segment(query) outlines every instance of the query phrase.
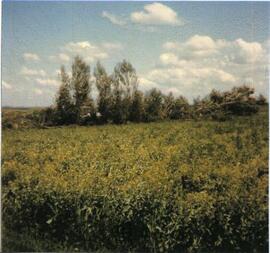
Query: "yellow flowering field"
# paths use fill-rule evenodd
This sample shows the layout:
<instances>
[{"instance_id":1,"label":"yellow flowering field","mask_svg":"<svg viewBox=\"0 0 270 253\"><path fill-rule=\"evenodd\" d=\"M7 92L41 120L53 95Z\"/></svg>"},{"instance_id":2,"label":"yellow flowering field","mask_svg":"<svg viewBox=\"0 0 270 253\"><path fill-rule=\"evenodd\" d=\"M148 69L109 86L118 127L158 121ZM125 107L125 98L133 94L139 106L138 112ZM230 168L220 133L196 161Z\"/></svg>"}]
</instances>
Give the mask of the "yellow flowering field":
<instances>
[{"instance_id":1,"label":"yellow flowering field","mask_svg":"<svg viewBox=\"0 0 270 253\"><path fill-rule=\"evenodd\" d=\"M2 142L2 185L3 249L15 251L19 248L28 251L84 251L95 250L153 252L191 252L236 251L247 252L255 250L264 252L268 245L268 124L267 111L252 117L241 117L225 122L203 121L175 121L155 123L82 127L75 126L44 129L28 129L4 130ZM12 236L17 238L15 244Z\"/></svg>"}]
</instances>

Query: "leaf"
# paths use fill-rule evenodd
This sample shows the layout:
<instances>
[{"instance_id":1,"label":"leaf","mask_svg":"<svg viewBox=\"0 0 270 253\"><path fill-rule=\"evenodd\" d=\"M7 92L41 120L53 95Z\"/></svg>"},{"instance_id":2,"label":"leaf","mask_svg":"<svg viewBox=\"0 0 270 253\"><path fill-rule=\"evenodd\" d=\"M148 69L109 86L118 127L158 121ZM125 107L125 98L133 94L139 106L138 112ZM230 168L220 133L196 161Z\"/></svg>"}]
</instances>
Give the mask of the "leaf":
<instances>
[{"instance_id":1,"label":"leaf","mask_svg":"<svg viewBox=\"0 0 270 253\"><path fill-rule=\"evenodd\" d=\"M50 219L46 221L47 224L51 224L53 220L53 218Z\"/></svg>"}]
</instances>

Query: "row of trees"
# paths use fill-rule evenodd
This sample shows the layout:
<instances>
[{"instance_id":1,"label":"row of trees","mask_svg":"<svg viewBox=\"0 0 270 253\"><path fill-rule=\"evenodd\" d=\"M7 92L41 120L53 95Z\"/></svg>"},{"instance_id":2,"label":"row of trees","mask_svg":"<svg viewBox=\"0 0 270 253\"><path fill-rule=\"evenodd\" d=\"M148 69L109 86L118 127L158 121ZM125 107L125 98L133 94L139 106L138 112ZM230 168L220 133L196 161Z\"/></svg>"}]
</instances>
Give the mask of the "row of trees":
<instances>
[{"instance_id":1,"label":"row of trees","mask_svg":"<svg viewBox=\"0 0 270 253\"><path fill-rule=\"evenodd\" d=\"M129 122L147 122L166 119L184 119L198 117L209 117L219 119L226 118L231 115L239 115L256 113L260 104L266 104L266 100L261 94L257 99L253 96L254 90L246 86L235 88L227 92L220 92L213 90L209 95L202 99L195 99L193 104L189 104L186 98L182 96L174 97L172 93L166 95L157 89L152 89L144 94L138 88L138 79L135 68L128 62L124 60L116 65L112 74L108 74L103 66L98 62L95 67L93 73L95 81L91 82L91 77L90 66L85 63L78 55L74 60L72 66L72 73L70 77L62 65L60 74L61 84L56 97L56 104L42 112L42 123L55 125L74 124L105 123L112 122L118 124ZM95 84L98 92L96 102L91 98L92 84Z\"/></svg>"}]
</instances>

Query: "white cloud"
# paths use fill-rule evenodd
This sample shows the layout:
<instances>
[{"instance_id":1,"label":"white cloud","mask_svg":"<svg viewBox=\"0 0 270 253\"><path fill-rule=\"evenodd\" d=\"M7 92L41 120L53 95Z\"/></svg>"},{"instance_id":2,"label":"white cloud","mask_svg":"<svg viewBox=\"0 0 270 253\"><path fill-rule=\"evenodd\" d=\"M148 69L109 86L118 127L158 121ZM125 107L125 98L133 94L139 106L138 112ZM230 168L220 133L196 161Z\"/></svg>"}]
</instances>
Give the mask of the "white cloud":
<instances>
[{"instance_id":1,"label":"white cloud","mask_svg":"<svg viewBox=\"0 0 270 253\"><path fill-rule=\"evenodd\" d=\"M10 83L6 82L3 80L2 83L2 87L7 90L8 90L12 89L12 85Z\"/></svg>"},{"instance_id":2,"label":"white cloud","mask_svg":"<svg viewBox=\"0 0 270 253\"><path fill-rule=\"evenodd\" d=\"M160 55L160 60L163 64L168 65L172 64L173 65L177 65L179 63L179 59L178 58L175 54L171 53L164 53Z\"/></svg>"},{"instance_id":3,"label":"white cloud","mask_svg":"<svg viewBox=\"0 0 270 253\"><path fill-rule=\"evenodd\" d=\"M105 42L101 43L98 45L91 43L88 41L82 41L78 42L70 42L65 45L61 48L62 54L61 52L61 56L63 59L63 54L65 54L65 59L67 59L66 55L67 56L71 58L75 56L75 55L79 55L83 57L85 61L90 63L98 60L102 60L106 59L113 53L117 50L118 50L122 49L122 45L120 43L116 42Z\"/></svg>"},{"instance_id":4,"label":"white cloud","mask_svg":"<svg viewBox=\"0 0 270 253\"><path fill-rule=\"evenodd\" d=\"M61 62L59 63L68 62L70 61L70 56L64 53L58 53L60 54L49 56L49 58L48 56L49 60L56 62Z\"/></svg>"},{"instance_id":5,"label":"white cloud","mask_svg":"<svg viewBox=\"0 0 270 253\"><path fill-rule=\"evenodd\" d=\"M42 95L43 93L44 92L40 89L36 88L35 87L34 92L36 95Z\"/></svg>"},{"instance_id":6,"label":"white cloud","mask_svg":"<svg viewBox=\"0 0 270 253\"><path fill-rule=\"evenodd\" d=\"M82 50L90 50L88 49L96 50L96 46L92 45L87 41L83 41L79 42L71 42L64 46L64 50L68 51L69 52L80 52Z\"/></svg>"},{"instance_id":7,"label":"white cloud","mask_svg":"<svg viewBox=\"0 0 270 253\"><path fill-rule=\"evenodd\" d=\"M23 56L24 59L26 60L39 61L40 59L38 55L33 53L24 53Z\"/></svg>"},{"instance_id":8,"label":"white cloud","mask_svg":"<svg viewBox=\"0 0 270 253\"><path fill-rule=\"evenodd\" d=\"M48 55L48 59L52 61L53 61L57 60L57 56L53 55L49 56Z\"/></svg>"},{"instance_id":9,"label":"white cloud","mask_svg":"<svg viewBox=\"0 0 270 253\"><path fill-rule=\"evenodd\" d=\"M169 7L163 4L159 3L151 3L153 4L148 4L144 6L144 10L143 11L135 12L131 13L130 17L132 22L141 24L152 25L169 25L176 26L183 25L183 21L181 19L175 11Z\"/></svg>"},{"instance_id":10,"label":"white cloud","mask_svg":"<svg viewBox=\"0 0 270 253\"><path fill-rule=\"evenodd\" d=\"M267 56L267 49L265 45L257 42L248 42L242 39L238 39L233 41L222 40L220 39L216 40L208 36L195 35L183 42L175 41L166 42L163 46L164 51L160 54L158 63L155 68L151 70L141 78L140 86L149 88L156 87L164 92L175 91L177 90L176 94L182 94L186 96L190 99L199 96L204 96L209 93L212 89L227 90L245 83L252 84L258 92L267 93Z\"/></svg>"},{"instance_id":11,"label":"white cloud","mask_svg":"<svg viewBox=\"0 0 270 253\"><path fill-rule=\"evenodd\" d=\"M170 81L171 83L185 85L195 83L193 82L198 82L202 81L206 82L208 80L214 80L218 82L227 82L234 83L237 79L231 74L219 69L210 67L200 67L198 66L194 68L185 67L187 68L179 67L157 68L151 71L148 76L152 80L156 82L161 81L165 82Z\"/></svg>"},{"instance_id":12,"label":"white cloud","mask_svg":"<svg viewBox=\"0 0 270 253\"><path fill-rule=\"evenodd\" d=\"M63 61L67 62L70 61L70 57L68 55L61 53L59 54L59 58L62 62Z\"/></svg>"},{"instance_id":13,"label":"white cloud","mask_svg":"<svg viewBox=\"0 0 270 253\"><path fill-rule=\"evenodd\" d=\"M61 73L60 69L56 69L58 70L55 70L55 74L58 76L62 74Z\"/></svg>"},{"instance_id":14,"label":"white cloud","mask_svg":"<svg viewBox=\"0 0 270 253\"><path fill-rule=\"evenodd\" d=\"M106 11L103 11L102 13L102 17L107 19L112 23L116 25L123 26L127 23L122 19L119 17L117 17L117 16Z\"/></svg>"},{"instance_id":15,"label":"white cloud","mask_svg":"<svg viewBox=\"0 0 270 253\"><path fill-rule=\"evenodd\" d=\"M54 77L55 75L59 77L61 74L61 73L60 69L55 70L52 74ZM66 75L67 73L70 78L72 76L72 72L71 71L67 71L66 69Z\"/></svg>"},{"instance_id":16,"label":"white cloud","mask_svg":"<svg viewBox=\"0 0 270 253\"><path fill-rule=\"evenodd\" d=\"M100 60L108 58L108 53L103 49L102 48L90 43L91 42L85 41L81 41L83 42L71 42L65 45L62 49L64 51L72 56L76 55L80 55L84 57L85 61L89 62L93 62L97 60Z\"/></svg>"},{"instance_id":17,"label":"white cloud","mask_svg":"<svg viewBox=\"0 0 270 253\"><path fill-rule=\"evenodd\" d=\"M37 78L36 81L37 82L40 84L44 85L45 86L53 86L57 87L59 86L59 82L57 80L53 79L45 79Z\"/></svg>"},{"instance_id":18,"label":"white cloud","mask_svg":"<svg viewBox=\"0 0 270 253\"><path fill-rule=\"evenodd\" d=\"M242 39L238 39L234 41L228 41L219 39L215 40L209 36L195 35L190 38L184 42L174 42L170 41L165 43L163 47L165 50L177 52L182 58L187 59L195 58L212 57L216 57L223 58L224 61L238 63L238 64L247 63L252 63L259 62L263 58L264 52L263 48L261 44L257 42L247 42Z\"/></svg>"},{"instance_id":19,"label":"white cloud","mask_svg":"<svg viewBox=\"0 0 270 253\"><path fill-rule=\"evenodd\" d=\"M150 81L149 79L142 77L140 77L139 80L139 87L142 91L146 91L152 88L157 88L158 86L158 84L153 81Z\"/></svg>"},{"instance_id":20,"label":"white cloud","mask_svg":"<svg viewBox=\"0 0 270 253\"><path fill-rule=\"evenodd\" d=\"M247 42L242 39L237 39L234 43L235 50L237 51L236 59L234 59L238 62L243 63L254 63L260 60L263 56L263 51L264 51L261 44L257 42Z\"/></svg>"},{"instance_id":21,"label":"white cloud","mask_svg":"<svg viewBox=\"0 0 270 253\"><path fill-rule=\"evenodd\" d=\"M224 47L224 41L220 40L213 40L211 37L207 36L195 35L190 38L184 42L174 42L170 41L165 43L163 47L165 50L177 52L182 58L187 59L194 58L209 57L217 53L220 48Z\"/></svg>"},{"instance_id":22,"label":"white cloud","mask_svg":"<svg viewBox=\"0 0 270 253\"><path fill-rule=\"evenodd\" d=\"M176 42L169 41L163 44L163 48L166 50L173 50L178 49L181 45L180 43Z\"/></svg>"},{"instance_id":23,"label":"white cloud","mask_svg":"<svg viewBox=\"0 0 270 253\"><path fill-rule=\"evenodd\" d=\"M213 89L230 89L236 84L237 78L233 75L224 71L214 68L201 67L191 69L179 67L169 67L167 68L158 68L154 69L147 74L145 78L148 84L147 87L148 89L153 88L159 88L162 92L166 93L174 91L175 96L181 94L186 96L190 99L197 96L201 95L203 96L207 94ZM139 87L144 86L144 83L141 83Z\"/></svg>"},{"instance_id":24,"label":"white cloud","mask_svg":"<svg viewBox=\"0 0 270 253\"><path fill-rule=\"evenodd\" d=\"M104 42L103 44L102 42L102 47L108 50L119 50L123 48L122 44L120 43Z\"/></svg>"},{"instance_id":25,"label":"white cloud","mask_svg":"<svg viewBox=\"0 0 270 253\"><path fill-rule=\"evenodd\" d=\"M24 66L23 66L21 70L21 74L25 76L44 76L42 77L46 76L46 72L43 70L42 69L38 70L28 68Z\"/></svg>"},{"instance_id":26,"label":"white cloud","mask_svg":"<svg viewBox=\"0 0 270 253\"><path fill-rule=\"evenodd\" d=\"M199 50L211 50L216 49L218 43L215 42L211 37L207 36L194 35L194 36L187 40L185 44L192 49Z\"/></svg>"}]
</instances>

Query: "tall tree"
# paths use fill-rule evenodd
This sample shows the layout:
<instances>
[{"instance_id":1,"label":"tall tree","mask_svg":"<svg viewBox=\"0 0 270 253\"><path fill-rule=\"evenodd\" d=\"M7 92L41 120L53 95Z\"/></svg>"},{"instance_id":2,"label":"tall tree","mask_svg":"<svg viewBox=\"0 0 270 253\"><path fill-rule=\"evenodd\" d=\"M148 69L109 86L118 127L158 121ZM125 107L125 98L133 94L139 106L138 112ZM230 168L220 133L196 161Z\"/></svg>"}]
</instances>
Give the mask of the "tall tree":
<instances>
[{"instance_id":1,"label":"tall tree","mask_svg":"<svg viewBox=\"0 0 270 253\"><path fill-rule=\"evenodd\" d=\"M78 117L79 119L82 108L82 106L86 105L91 104L91 100L89 96L91 90L90 75L90 66L85 63L79 56L76 56L72 65L72 78L71 82L73 90L73 93L75 105L77 112L77 119Z\"/></svg>"},{"instance_id":2,"label":"tall tree","mask_svg":"<svg viewBox=\"0 0 270 253\"><path fill-rule=\"evenodd\" d=\"M171 119L182 119L190 117L190 106L187 99L185 97L181 96L180 96L176 98L173 105L170 116Z\"/></svg>"},{"instance_id":3,"label":"tall tree","mask_svg":"<svg viewBox=\"0 0 270 253\"><path fill-rule=\"evenodd\" d=\"M145 106L147 121L151 121L160 120L162 117L163 98L163 95L159 89L153 88L146 94L145 102Z\"/></svg>"},{"instance_id":4,"label":"tall tree","mask_svg":"<svg viewBox=\"0 0 270 253\"><path fill-rule=\"evenodd\" d=\"M111 116L112 104L112 79L107 73L105 69L98 61L94 71L94 75L96 80L96 86L98 91L97 106L98 111L101 115L101 121L105 123L109 120Z\"/></svg>"},{"instance_id":5,"label":"tall tree","mask_svg":"<svg viewBox=\"0 0 270 253\"><path fill-rule=\"evenodd\" d=\"M168 118L170 118L174 105L175 101L175 99L171 91L168 95L163 95L163 102L162 117L163 119Z\"/></svg>"},{"instance_id":6,"label":"tall tree","mask_svg":"<svg viewBox=\"0 0 270 253\"><path fill-rule=\"evenodd\" d=\"M56 99L56 109L58 121L59 124L65 124L72 123L72 122L74 118L72 99L70 92L70 79L68 75L65 70L64 66L62 66L60 72L61 83Z\"/></svg>"},{"instance_id":7,"label":"tall tree","mask_svg":"<svg viewBox=\"0 0 270 253\"><path fill-rule=\"evenodd\" d=\"M144 120L145 115L144 104L144 96L142 92L138 90L136 91L135 91L133 96L130 108L130 112L129 117L130 121L136 122L140 122Z\"/></svg>"},{"instance_id":8,"label":"tall tree","mask_svg":"<svg viewBox=\"0 0 270 253\"><path fill-rule=\"evenodd\" d=\"M136 71L130 63L124 60L115 66L113 77L113 106L112 115L114 123L122 123L126 122L129 117L130 108L132 100L132 97L138 86L138 79L136 73Z\"/></svg>"},{"instance_id":9,"label":"tall tree","mask_svg":"<svg viewBox=\"0 0 270 253\"><path fill-rule=\"evenodd\" d=\"M114 78L116 83L117 81L117 85L123 90L125 96L127 97L131 97L134 92L138 89L138 79L135 68L133 67L131 63L130 63L125 60L123 60L123 61L117 64L114 70Z\"/></svg>"}]
</instances>

